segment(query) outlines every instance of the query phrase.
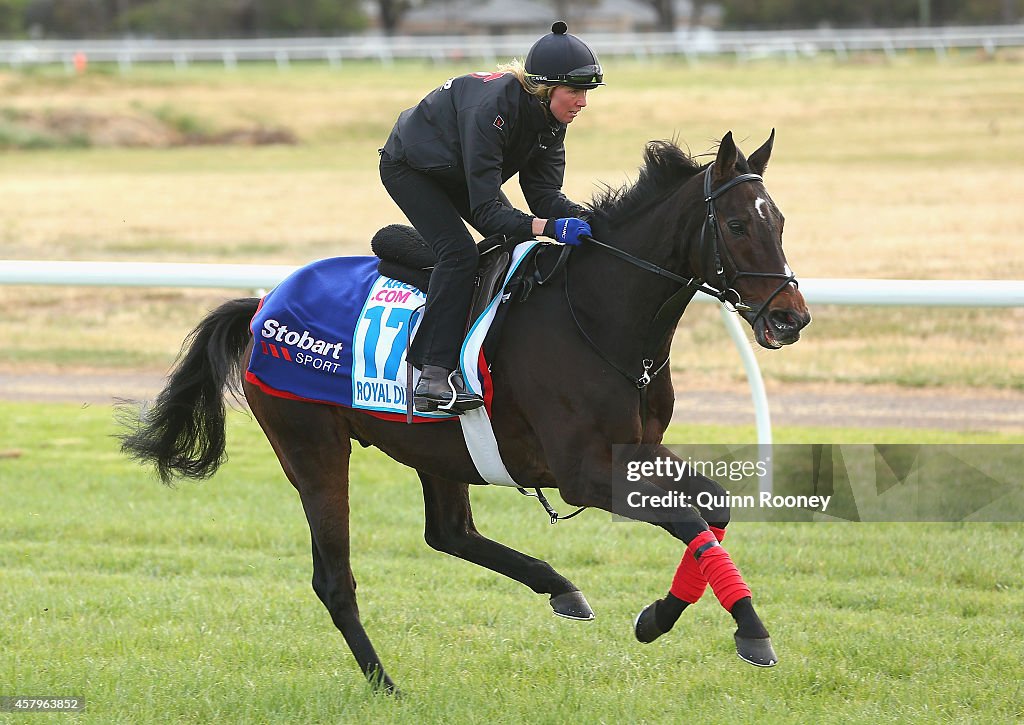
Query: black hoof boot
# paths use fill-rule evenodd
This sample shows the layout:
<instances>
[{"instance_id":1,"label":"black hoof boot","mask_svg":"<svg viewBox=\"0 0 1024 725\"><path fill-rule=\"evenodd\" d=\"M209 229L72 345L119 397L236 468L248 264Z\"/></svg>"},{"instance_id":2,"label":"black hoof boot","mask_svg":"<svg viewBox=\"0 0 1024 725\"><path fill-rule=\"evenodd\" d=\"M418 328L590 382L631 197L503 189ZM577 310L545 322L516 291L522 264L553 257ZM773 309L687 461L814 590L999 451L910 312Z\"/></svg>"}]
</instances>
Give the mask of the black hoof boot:
<instances>
[{"instance_id":1,"label":"black hoof boot","mask_svg":"<svg viewBox=\"0 0 1024 725\"><path fill-rule=\"evenodd\" d=\"M595 615L588 602L580 591L573 591L551 597L549 603L556 615L569 619L583 621L589 621L594 619Z\"/></svg>"},{"instance_id":2,"label":"black hoof boot","mask_svg":"<svg viewBox=\"0 0 1024 725\"><path fill-rule=\"evenodd\" d=\"M736 644L738 656L744 661L759 667L774 667L778 662L778 657L773 648L770 638L746 638L736 634L734 637Z\"/></svg>"},{"instance_id":3,"label":"black hoof boot","mask_svg":"<svg viewBox=\"0 0 1024 725\"><path fill-rule=\"evenodd\" d=\"M637 640L642 643L650 643L667 632L658 625L656 615L656 611L658 602L653 602L645 607L637 616L634 622L634 633Z\"/></svg>"}]
</instances>

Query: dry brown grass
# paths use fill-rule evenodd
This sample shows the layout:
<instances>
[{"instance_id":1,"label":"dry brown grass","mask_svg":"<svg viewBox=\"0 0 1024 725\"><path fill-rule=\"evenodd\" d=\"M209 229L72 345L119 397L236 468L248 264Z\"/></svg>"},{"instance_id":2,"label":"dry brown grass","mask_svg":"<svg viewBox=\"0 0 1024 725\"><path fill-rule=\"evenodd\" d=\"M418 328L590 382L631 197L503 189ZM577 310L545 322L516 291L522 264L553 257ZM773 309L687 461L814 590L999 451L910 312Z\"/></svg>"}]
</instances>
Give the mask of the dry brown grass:
<instances>
[{"instance_id":1,"label":"dry brown grass","mask_svg":"<svg viewBox=\"0 0 1024 725\"><path fill-rule=\"evenodd\" d=\"M787 217L786 244L791 264L803 277L1023 278L1024 274L1024 116L1019 89L1020 67L1012 62L982 63L968 57L939 63L930 58L887 64L836 65L823 61L792 64L709 65L612 63L608 70L612 84L592 94L591 105L570 132L567 194L586 200L600 181L616 186L634 172L646 139L675 137L700 153L730 128L749 152L774 128L779 130L768 186ZM212 70L141 69L125 77L0 74L0 110L78 109L114 115L157 109L188 115L214 129L259 123L290 127L303 142L297 147L38 151L0 154L0 258L99 259L302 263L321 256L365 252L374 229L400 218L376 176L376 153L398 112L448 76L474 68L406 66L389 69L372 67ZM801 345L778 353L759 352L770 384L791 380L981 386L1021 390L1024 318L1015 312L822 308ZM66 366L82 355L88 365L164 366L202 310L231 292L0 289L4 309L2 366ZM743 379L714 311L700 306L687 315L674 361L680 379L707 385Z\"/></svg>"}]
</instances>

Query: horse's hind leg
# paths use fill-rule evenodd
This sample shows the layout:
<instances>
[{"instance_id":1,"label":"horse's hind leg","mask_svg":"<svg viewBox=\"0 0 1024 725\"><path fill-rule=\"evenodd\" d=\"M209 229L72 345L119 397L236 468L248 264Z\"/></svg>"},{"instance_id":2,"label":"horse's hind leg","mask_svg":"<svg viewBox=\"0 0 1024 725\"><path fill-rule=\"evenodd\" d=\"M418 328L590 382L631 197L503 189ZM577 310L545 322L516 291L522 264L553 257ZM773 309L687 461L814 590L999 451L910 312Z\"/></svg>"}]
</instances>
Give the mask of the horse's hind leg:
<instances>
[{"instance_id":1,"label":"horse's hind leg","mask_svg":"<svg viewBox=\"0 0 1024 725\"><path fill-rule=\"evenodd\" d=\"M361 623L355 597L356 582L349 567L344 573L331 566L322 552L315 533L312 537L313 572L312 587L330 613L333 621L344 637L362 671L373 687L391 693L396 691L395 685L386 673L372 644Z\"/></svg>"},{"instance_id":2,"label":"horse's hind leg","mask_svg":"<svg viewBox=\"0 0 1024 725\"><path fill-rule=\"evenodd\" d=\"M588 620L593 618L594 614L582 594L571 582L559 574L546 562L529 556L485 537L478 532L473 521L468 485L420 472L425 506L425 540L432 548L490 569L522 583L538 593L547 594L554 613L571 619Z\"/></svg>"},{"instance_id":3,"label":"horse's hind leg","mask_svg":"<svg viewBox=\"0 0 1024 725\"><path fill-rule=\"evenodd\" d=\"M374 687L390 693L395 691L395 686L387 674L360 620L355 593L356 583L350 567L349 512L349 461L351 449L346 420L325 406L274 399L270 400L249 394L249 399L254 413L269 438L287 476L299 494L311 532L313 567L312 586L344 637L361 670Z\"/></svg>"}]
</instances>

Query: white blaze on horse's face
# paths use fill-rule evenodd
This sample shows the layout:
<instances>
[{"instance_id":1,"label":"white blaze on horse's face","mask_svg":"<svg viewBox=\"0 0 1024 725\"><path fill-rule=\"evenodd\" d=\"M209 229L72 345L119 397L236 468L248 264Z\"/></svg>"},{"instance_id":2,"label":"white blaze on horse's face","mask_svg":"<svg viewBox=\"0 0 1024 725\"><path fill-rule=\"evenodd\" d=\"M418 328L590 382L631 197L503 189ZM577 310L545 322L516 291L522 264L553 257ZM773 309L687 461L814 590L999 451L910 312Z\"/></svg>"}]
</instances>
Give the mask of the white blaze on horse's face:
<instances>
[{"instance_id":1,"label":"white blaze on horse's face","mask_svg":"<svg viewBox=\"0 0 1024 725\"><path fill-rule=\"evenodd\" d=\"M769 203L765 198L761 197L757 197L755 201L755 209L760 216L763 220L768 221L768 217L766 212L763 207L767 206Z\"/></svg>"}]
</instances>

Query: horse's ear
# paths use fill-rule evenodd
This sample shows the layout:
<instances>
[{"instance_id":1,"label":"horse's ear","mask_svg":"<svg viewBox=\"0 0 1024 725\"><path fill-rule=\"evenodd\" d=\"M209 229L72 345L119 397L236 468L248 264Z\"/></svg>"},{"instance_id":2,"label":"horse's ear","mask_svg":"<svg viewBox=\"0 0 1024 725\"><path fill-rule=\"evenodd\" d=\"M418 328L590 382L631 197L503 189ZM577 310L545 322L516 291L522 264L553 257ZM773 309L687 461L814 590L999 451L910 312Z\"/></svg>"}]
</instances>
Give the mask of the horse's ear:
<instances>
[{"instance_id":1,"label":"horse's ear","mask_svg":"<svg viewBox=\"0 0 1024 725\"><path fill-rule=\"evenodd\" d=\"M769 139L748 158L748 163L753 173L763 176L769 161L774 141L775 129L772 129Z\"/></svg>"},{"instance_id":2,"label":"horse's ear","mask_svg":"<svg viewBox=\"0 0 1024 725\"><path fill-rule=\"evenodd\" d=\"M716 185L721 182L730 178L734 175L734 170L737 160L737 149L730 130L722 139L719 146L717 156L714 165L714 180Z\"/></svg>"}]
</instances>

